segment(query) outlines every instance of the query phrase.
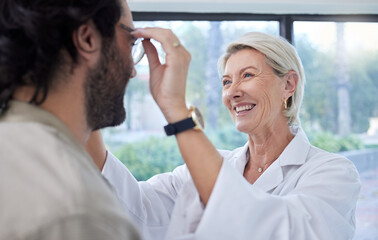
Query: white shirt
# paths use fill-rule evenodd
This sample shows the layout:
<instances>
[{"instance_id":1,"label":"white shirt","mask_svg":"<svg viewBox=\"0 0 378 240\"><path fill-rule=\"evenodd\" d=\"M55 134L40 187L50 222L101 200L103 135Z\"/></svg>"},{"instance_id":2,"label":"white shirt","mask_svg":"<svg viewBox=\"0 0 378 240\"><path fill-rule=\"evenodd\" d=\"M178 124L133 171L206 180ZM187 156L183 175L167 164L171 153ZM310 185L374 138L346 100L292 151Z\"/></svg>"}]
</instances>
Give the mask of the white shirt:
<instances>
[{"instance_id":1,"label":"white shirt","mask_svg":"<svg viewBox=\"0 0 378 240\"><path fill-rule=\"evenodd\" d=\"M82 145L78 143L67 127L57 118L48 112L38 107L23 102L11 101L8 110L0 116L0 240L103 240L140 239L136 230L127 218L117 198L105 181Z\"/></svg>"},{"instance_id":2,"label":"white shirt","mask_svg":"<svg viewBox=\"0 0 378 240\"><path fill-rule=\"evenodd\" d=\"M214 188L206 208L202 205L193 182L185 165L177 167L172 173L161 174L153 177L146 182L137 182L125 166L110 153L103 169L103 174L113 185L124 207L132 216L146 239L248 239L313 240L317 239L326 240L344 240L353 238L355 227L355 209L360 187L360 183L358 173L354 165L347 159L339 155L329 153L310 145L309 141L301 128L291 128L295 136L279 157L256 181L252 186L243 176L244 169L247 162L248 143L243 147L230 151L220 151L224 160Z\"/></svg>"}]
</instances>

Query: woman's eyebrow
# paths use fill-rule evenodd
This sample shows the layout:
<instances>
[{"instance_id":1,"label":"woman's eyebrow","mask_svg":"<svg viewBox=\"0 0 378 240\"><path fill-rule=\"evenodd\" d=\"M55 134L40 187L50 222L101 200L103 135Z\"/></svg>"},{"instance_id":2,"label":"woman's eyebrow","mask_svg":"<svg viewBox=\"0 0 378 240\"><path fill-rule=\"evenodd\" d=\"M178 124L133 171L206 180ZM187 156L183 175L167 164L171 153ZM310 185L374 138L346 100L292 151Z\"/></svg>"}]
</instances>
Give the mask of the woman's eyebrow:
<instances>
[{"instance_id":1,"label":"woman's eyebrow","mask_svg":"<svg viewBox=\"0 0 378 240\"><path fill-rule=\"evenodd\" d=\"M258 68L252 65L248 66L247 66L241 69L240 68L239 74L243 73L244 71L250 68L252 68L256 70L258 70Z\"/></svg>"},{"instance_id":2,"label":"woman's eyebrow","mask_svg":"<svg viewBox=\"0 0 378 240\"><path fill-rule=\"evenodd\" d=\"M258 68L252 65L244 67L243 68L239 70L239 74L240 74L246 70L250 68L252 68L256 70L260 70ZM226 77L230 77L230 75L226 74L222 76L223 78Z\"/></svg>"}]
</instances>

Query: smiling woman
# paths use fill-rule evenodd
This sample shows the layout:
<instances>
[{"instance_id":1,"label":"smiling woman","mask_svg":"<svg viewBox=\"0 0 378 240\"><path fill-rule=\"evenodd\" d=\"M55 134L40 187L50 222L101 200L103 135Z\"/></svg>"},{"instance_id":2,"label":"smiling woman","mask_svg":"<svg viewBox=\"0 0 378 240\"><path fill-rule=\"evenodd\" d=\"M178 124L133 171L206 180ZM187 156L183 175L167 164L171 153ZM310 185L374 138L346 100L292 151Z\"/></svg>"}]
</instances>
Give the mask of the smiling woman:
<instances>
[{"instance_id":1,"label":"smiling woman","mask_svg":"<svg viewBox=\"0 0 378 240\"><path fill-rule=\"evenodd\" d=\"M347 60L350 91L351 126L350 130L353 135L342 136L338 134L338 108L344 108L345 103L338 106L336 86L338 86L336 74L338 58L334 49L337 43L336 22L302 22L294 21L294 36L295 44L307 74L303 105L300 114L302 126L313 144L332 152L336 152L368 147L372 148L372 152L376 151L378 142L374 125L369 126L369 121L378 115L376 93L378 89L377 82L374 76L378 75L376 64L378 57L374 43L378 41L377 23L345 23L344 40L346 44L345 59ZM187 85L187 99L202 110L208 136L217 147L223 149L233 149L242 145L247 141L246 135L236 131L225 107L221 105L222 82L219 78L216 70L216 63L224 44L252 29L278 35L278 22L234 21L211 22L201 21L155 21L151 22L135 22L136 27L151 26L159 26L171 28L180 36L181 43L193 54ZM138 75L130 83L124 100L128 113L126 123L115 129L104 129L103 133L108 147L122 160L139 180L146 180L155 174L170 171L183 162L173 139L164 137L163 126L167 123L149 95L148 84L148 64L145 57L137 66ZM376 203L378 199L375 187L378 182L375 172L378 166L367 159L374 159L374 156L366 155L361 149L361 157L358 152L351 152L355 164L361 175L362 189L356 212L357 220L356 239L374 239L378 234ZM354 36L363 36L368 33L369 37L356 40Z\"/></svg>"},{"instance_id":2,"label":"smiling woman","mask_svg":"<svg viewBox=\"0 0 378 240\"><path fill-rule=\"evenodd\" d=\"M224 1L199 1L195 4L184 1L175 1L156 4L155 0L135 0L130 4L136 20L157 20L148 22L135 21L136 27L159 26L173 29L192 56L187 86L187 99L202 110L207 127L205 131L216 146L222 149L233 149L244 144L247 140L247 136L236 130L226 108L221 103L222 83L215 69L217 60L227 44L247 32L258 31L284 36L292 40L302 60L306 74L306 86L303 105L300 114L302 126L313 144L329 151L336 152L370 147L377 153L378 140L376 127L373 120L378 117L378 105L376 94L378 92L376 63L378 59L376 46L378 29L377 2L373 0L356 1L283 1L272 4L268 1L234 1L228 4ZM163 126L167 123L149 95L148 82L148 63L145 57L137 67L138 76L130 82L125 100L128 116L125 124L117 128L102 130L108 146L126 164L139 180L146 180L157 173L170 171L176 166L182 164L182 159L174 144L174 139L164 137ZM378 182L375 172L378 166L367 159L374 159L374 155L365 155L365 150L349 153L356 157L351 158L361 174L362 190L357 209L357 227L355 239L375 239L378 233L376 204L378 200L375 187ZM343 57L335 54L343 35L345 49ZM345 89L349 89L349 100L338 100L339 96L345 96ZM337 34L340 30L340 22L344 22L344 34ZM341 84L338 76L343 76L350 82ZM341 67L341 59L345 60L346 67ZM148 13L149 9L155 13ZM163 12L156 13L157 9ZM165 58L162 52L161 59Z\"/></svg>"},{"instance_id":3,"label":"smiling woman","mask_svg":"<svg viewBox=\"0 0 378 240\"><path fill-rule=\"evenodd\" d=\"M114 187L125 208L133 216L145 238L150 239L173 239L178 237L206 239L248 239L252 236L258 239L351 239L355 229L354 213L360 187L358 174L354 165L344 157L326 152L311 145L300 125L299 110L303 96L304 74L302 64L294 47L283 38L261 33L255 32L246 34L230 44L220 61L223 74L223 101L235 123L237 130L247 134L248 140L243 146L230 151L216 150L200 129L188 129L176 133L176 139L185 164L176 168L173 172L157 175L145 182L136 181L126 167L122 164L109 152L104 164L99 165L103 174ZM171 45L178 39L170 31L154 28L138 30L137 36L158 40L167 51L164 66L158 60L156 51L151 51L152 46L150 42L144 45L152 67L150 79L152 95L170 125L176 125L187 118L189 111L185 105L185 94L186 69L189 65L187 50L182 46L176 48ZM268 237L266 226L275 225L274 229L269 228ZM328 227L335 222L339 223L332 228ZM166 37L160 38L164 32Z\"/></svg>"}]
</instances>

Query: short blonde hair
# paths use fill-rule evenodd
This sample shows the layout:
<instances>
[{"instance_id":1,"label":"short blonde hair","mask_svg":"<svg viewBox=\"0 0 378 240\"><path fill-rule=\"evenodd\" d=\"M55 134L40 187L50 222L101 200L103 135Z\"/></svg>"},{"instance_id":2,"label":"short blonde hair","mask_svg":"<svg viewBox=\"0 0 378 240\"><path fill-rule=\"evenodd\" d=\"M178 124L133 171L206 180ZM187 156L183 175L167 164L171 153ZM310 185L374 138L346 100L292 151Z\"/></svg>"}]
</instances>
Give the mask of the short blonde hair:
<instances>
[{"instance_id":1,"label":"short blonde hair","mask_svg":"<svg viewBox=\"0 0 378 240\"><path fill-rule=\"evenodd\" d=\"M228 45L226 52L219 60L218 63L219 72L223 75L226 64L230 56L240 50L251 48L256 50L265 55L267 64L272 67L275 73L279 77L283 77L290 71L295 71L298 75L298 82L297 87L293 95L287 100L287 108L284 112L289 125L294 125L292 124L300 125L299 114L299 110L301 106L304 93L305 77L303 66L295 48L284 38L270 35L258 32L252 32L246 34L240 38Z\"/></svg>"}]
</instances>

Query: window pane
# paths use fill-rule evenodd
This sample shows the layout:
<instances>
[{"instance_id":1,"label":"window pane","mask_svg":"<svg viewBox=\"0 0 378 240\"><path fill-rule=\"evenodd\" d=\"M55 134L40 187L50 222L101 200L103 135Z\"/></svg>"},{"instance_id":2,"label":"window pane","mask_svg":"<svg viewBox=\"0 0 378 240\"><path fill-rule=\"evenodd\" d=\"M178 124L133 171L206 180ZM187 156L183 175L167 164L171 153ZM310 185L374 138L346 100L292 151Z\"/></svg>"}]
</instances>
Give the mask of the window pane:
<instances>
[{"instance_id":1,"label":"window pane","mask_svg":"<svg viewBox=\"0 0 378 240\"><path fill-rule=\"evenodd\" d=\"M375 239L378 235L378 108L378 23L347 23L321 22L294 22L294 33L295 45L304 64L307 80L301 118L302 124L307 132L311 142L315 145L332 152L341 152L354 162L360 174L362 186L361 193L358 203L356 215L357 221L356 239ZM362 149L351 152L344 152L352 149Z\"/></svg>"}]
</instances>

